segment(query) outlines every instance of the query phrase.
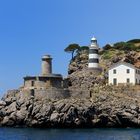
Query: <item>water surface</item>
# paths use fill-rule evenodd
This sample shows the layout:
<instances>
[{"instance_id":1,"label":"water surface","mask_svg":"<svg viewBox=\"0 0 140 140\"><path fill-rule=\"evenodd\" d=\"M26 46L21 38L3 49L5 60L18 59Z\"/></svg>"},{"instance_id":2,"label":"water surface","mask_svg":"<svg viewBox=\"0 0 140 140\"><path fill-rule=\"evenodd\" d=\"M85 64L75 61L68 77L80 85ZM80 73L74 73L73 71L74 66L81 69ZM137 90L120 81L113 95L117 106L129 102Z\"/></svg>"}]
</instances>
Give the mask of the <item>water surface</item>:
<instances>
[{"instance_id":1,"label":"water surface","mask_svg":"<svg viewBox=\"0 0 140 140\"><path fill-rule=\"evenodd\" d=\"M25 128L0 128L0 140L140 140L140 129L43 129Z\"/></svg>"}]
</instances>

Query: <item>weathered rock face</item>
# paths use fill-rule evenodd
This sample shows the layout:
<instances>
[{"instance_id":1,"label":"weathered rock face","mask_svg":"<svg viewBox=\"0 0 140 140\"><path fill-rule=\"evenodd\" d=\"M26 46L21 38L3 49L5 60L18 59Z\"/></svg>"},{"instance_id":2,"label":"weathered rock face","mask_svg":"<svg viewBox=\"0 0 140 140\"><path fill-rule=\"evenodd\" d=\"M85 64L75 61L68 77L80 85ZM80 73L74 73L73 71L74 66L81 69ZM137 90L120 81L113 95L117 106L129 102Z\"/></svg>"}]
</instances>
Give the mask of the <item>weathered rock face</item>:
<instances>
[{"instance_id":1,"label":"weathered rock face","mask_svg":"<svg viewBox=\"0 0 140 140\"><path fill-rule=\"evenodd\" d=\"M96 71L91 70L90 72L88 69L84 69L78 72L75 72L68 76L69 84L69 88L72 89L76 89L91 90L91 89L95 87L93 86L100 85L105 85L106 83L106 79L104 75L100 74L100 75L96 74Z\"/></svg>"},{"instance_id":2,"label":"weathered rock face","mask_svg":"<svg viewBox=\"0 0 140 140\"><path fill-rule=\"evenodd\" d=\"M140 92L136 93L134 89L127 89L131 92L129 94L124 88L120 89L121 93L119 93L117 88L112 89L112 87L103 87L102 89L98 89L98 91L94 91L90 99L80 99L76 98L57 100L49 100L42 98L37 99L32 95L24 93L19 92L8 94L8 96L5 96L1 102L0 100L0 126L17 126L40 127L140 127Z\"/></svg>"}]
</instances>

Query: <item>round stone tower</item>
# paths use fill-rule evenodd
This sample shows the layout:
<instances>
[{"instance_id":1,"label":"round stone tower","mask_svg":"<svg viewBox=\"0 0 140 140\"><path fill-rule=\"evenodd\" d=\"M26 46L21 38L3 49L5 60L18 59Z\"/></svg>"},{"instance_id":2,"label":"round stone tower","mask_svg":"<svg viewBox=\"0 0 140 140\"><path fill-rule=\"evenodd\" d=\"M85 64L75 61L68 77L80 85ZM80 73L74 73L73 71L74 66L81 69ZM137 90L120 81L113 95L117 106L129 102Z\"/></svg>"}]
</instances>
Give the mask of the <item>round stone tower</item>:
<instances>
[{"instance_id":1,"label":"round stone tower","mask_svg":"<svg viewBox=\"0 0 140 140\"><path fill-rule=\"evenodd\" d=\"M99 67L99 58L98 53L99 47L97 43L97 40L94 36L91 40L91 45L89 47L89 59L88 68L93 68L98 69Z\"/></svg>"},{"instance_id":2,"label":"round stone tower","mask_svg":"<svg viewBox=\"0 0 140 140\"><path fill-rule=\"evenodd\" d=\"M42 58L42 74L43 76L47 75L52 74L52 59L50 55L44 55Z\"/></svg>"}]
</instances>

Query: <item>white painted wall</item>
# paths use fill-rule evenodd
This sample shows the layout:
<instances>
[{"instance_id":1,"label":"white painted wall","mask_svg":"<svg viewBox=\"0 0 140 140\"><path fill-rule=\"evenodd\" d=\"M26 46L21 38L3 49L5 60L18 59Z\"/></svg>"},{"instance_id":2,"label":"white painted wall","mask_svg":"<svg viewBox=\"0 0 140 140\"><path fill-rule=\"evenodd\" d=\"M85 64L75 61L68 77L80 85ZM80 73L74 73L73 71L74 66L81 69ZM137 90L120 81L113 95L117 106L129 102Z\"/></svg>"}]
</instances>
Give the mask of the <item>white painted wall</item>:
<instances>
[{"instance_id":1,"label":"white painted wall","mask_svg":"<svg viewBox=\"0 0 140 140\"><path fill-rule=\"evenodd\" d=\"M99 58L98 54L89 54L89 59L92 58Z\"/></svg>"},{"instance_id":2,"label":"white painted wall","mask_svg":"<svg viewBox=\"0 0 140 140\"><path fill-rule=\"evenodd\" d=\"M134 85L135 85L136 80L134 79L136 79L135 76L136 76L135 73L135 69L131 67L127 66L123 64L119 64L121 65L117 65L117 66L112 68L112 69L109 70L109 82L108 80L109 84L113 84L113 79L116 78L117 80L117 84L122 83L126 84L127 82L127 80L125 79L129 78L130 79L130 83ZM113 70L116 69L116 74L113 74ZM130 73L127 73L127 69L130 69Z\"/></svg>"},{"instance_id":3,"label":"white painted wall","mask_svg":"<svg viewBox=\"0 0 140 140\"><path fill-rule=\"evenodd\" d=\"M98 68L98 66L99 68L98 63L89 63L88 66L88 68Z\"/></svg>"}]
</instances>

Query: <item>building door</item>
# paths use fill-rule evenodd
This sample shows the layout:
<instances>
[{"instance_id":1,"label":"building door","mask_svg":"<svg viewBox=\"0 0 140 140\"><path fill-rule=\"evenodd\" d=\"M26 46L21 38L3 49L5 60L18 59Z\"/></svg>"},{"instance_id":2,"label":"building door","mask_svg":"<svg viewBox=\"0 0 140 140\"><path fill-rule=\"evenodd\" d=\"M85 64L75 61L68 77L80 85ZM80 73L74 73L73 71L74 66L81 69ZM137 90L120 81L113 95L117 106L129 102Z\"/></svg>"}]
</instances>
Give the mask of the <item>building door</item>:
<instances>
[{"instance_id":1,"label":"building door","mask_svg":"<svg viewBox=\"0 0 140 140\"><path fill-rule=\"evenodd\" d=\"M113 85L117 85L117 79L115 77L113 80Z\"/></svg>"}]
</instances>

